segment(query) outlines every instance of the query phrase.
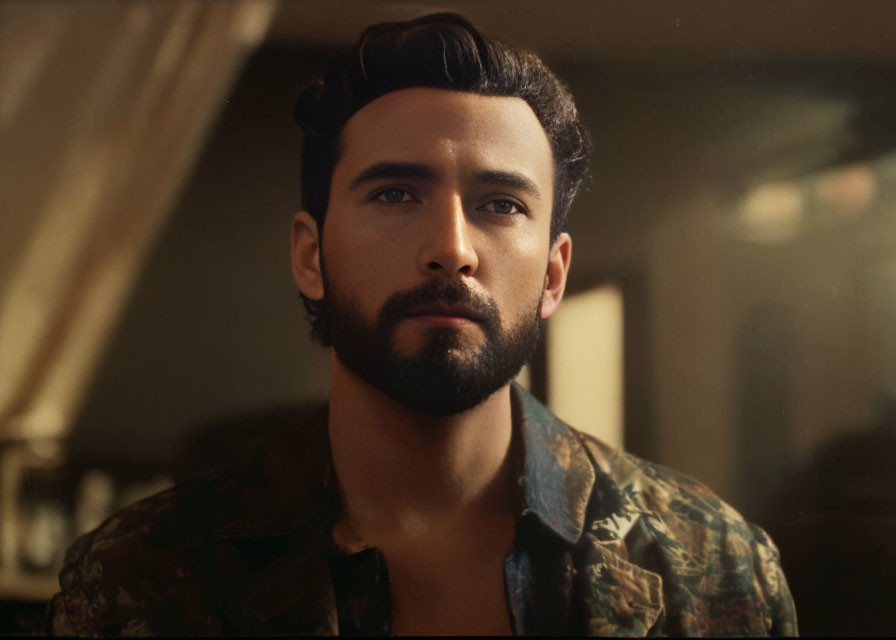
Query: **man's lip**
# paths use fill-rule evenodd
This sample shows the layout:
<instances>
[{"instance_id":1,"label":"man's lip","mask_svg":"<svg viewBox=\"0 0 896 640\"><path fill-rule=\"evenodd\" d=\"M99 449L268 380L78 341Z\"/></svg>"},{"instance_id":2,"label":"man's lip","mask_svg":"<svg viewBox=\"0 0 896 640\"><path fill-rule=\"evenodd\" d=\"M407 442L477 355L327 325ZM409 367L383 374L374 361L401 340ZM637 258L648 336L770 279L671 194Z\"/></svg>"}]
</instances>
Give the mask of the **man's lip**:
<instances>
[{"instance_id":1,"label":"man's lip","mask_svg":"<svg viewBox=\"0 0 896 640\"><path fill-rule=\"evenodd\" d=\"M464 318L475 321L479 321L481 316L468 307L461 305L433 305L416 309L406 314L411 317L416 316L434 316L455 317Z\"/></svg>"}]
</instances>

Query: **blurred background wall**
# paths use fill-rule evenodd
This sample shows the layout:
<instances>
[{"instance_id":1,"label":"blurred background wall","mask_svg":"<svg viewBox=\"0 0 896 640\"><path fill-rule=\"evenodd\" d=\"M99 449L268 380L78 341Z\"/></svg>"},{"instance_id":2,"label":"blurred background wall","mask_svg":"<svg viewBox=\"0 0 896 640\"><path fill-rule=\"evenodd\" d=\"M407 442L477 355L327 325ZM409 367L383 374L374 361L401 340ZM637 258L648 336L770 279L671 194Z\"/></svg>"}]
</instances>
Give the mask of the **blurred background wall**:
<instances>
[{"instance_id":1,"label":"blurred background wall","mask_svg":"<svg viewBox=\"0 0 896 640\"><path fill-rule=\"evenodd\" d=\"M619 446L698 478L773 535L781 549L805 635L896 633L891 580L896 562L896 179L896 4L881 1L784 0L770 4L721 1L380 1L112 2L0 2L0 631L28 629L53 591L64 546L113 510L201 467L227 460L237 446L270 429L290 428L327 395L328 353L312 343L288 267L288 228L299 203L299 132L290 119L295 95L336 46L351 43L365 25L442 10L459 11L487 32L537 51L571 87L594 139L593 182L574 204L570 222L574 246L568 305L552 324L523 378L559 415Z\"/></svg>"}]
</instances>

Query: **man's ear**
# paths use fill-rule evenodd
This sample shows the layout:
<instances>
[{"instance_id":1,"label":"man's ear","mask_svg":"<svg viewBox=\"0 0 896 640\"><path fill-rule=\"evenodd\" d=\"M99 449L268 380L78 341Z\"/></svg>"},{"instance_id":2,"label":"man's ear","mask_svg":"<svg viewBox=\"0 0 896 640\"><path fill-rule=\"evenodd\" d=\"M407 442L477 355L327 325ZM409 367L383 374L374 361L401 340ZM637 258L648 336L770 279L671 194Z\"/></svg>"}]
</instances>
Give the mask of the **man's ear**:
<instances>
[{"instance_id":1,"label":"man's ear","mask_svg":"<svg viewBox=\"0 0 896 640\"><path fill-rule=\"evenodd\" d=\"M553 243L545 276L545 287L540 318L545 319L553 315L557 309L564 293L568 271L570 266L572 241L568 233L560 233Z\"/></svg>"},{"instance_id":2,"label":"man's ear","mask_svg":"<svg viewBox=\"0 0 896 640\"><path fill-rule=\"evenodd\" d=\"M324 284L321 270L319 232L317 223L307 211L301 211L293 217L291 228L291 267L295 283L303 295L312 300L321 300L324 296Z\"/></svg>"}]
</instances>

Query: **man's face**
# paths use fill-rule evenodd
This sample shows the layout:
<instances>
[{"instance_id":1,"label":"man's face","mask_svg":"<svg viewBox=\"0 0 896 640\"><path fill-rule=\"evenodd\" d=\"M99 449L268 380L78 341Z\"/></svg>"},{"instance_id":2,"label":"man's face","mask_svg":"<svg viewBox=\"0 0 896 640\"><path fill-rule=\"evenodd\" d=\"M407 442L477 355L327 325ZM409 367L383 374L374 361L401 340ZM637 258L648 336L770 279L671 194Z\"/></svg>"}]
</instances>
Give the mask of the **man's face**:
<instances>
[{"instance_id":1,"label":"man's face","mask_svg":"<svg viewBox=\"0 0 896 640\"><path fill-rule=\"evenodd\" d=\"M553 161L548 137L529 106L519 98L485 96L436 89L416 88L389 93L364 107L347 122L342 133L340 158L334 170L323 238L317 249L322 255L320 278L331 325L331 337L338 359L358 376L409 407L425 413L445 415L461 412L478 404L509 381L527 361L538 337L538 319L551 314L559 299L552 290L547 311L541 302L561 252L563 282L569 257L568 235L549 245L553 187ZM296 228L293 224L294 268L296 261Z\"/></svg>"}]
</instances>

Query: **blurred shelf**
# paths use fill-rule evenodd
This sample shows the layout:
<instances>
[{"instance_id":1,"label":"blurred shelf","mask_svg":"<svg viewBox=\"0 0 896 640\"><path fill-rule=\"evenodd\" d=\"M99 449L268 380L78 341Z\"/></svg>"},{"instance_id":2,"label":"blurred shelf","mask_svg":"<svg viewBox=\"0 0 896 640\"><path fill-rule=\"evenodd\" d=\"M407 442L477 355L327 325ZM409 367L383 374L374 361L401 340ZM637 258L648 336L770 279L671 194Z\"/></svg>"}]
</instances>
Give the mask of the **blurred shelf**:
<instances>
[{"instance_id":1,"label":"blurred shelf","mask_svg":"<svg viewBox=\"0 0 896 640\"><path fill-rule=\"evenodd\" d=\"M10 600L48 602L59 589L57 575L37 576L0 570L0 600Z\"/></svg>"}]
</instances>

